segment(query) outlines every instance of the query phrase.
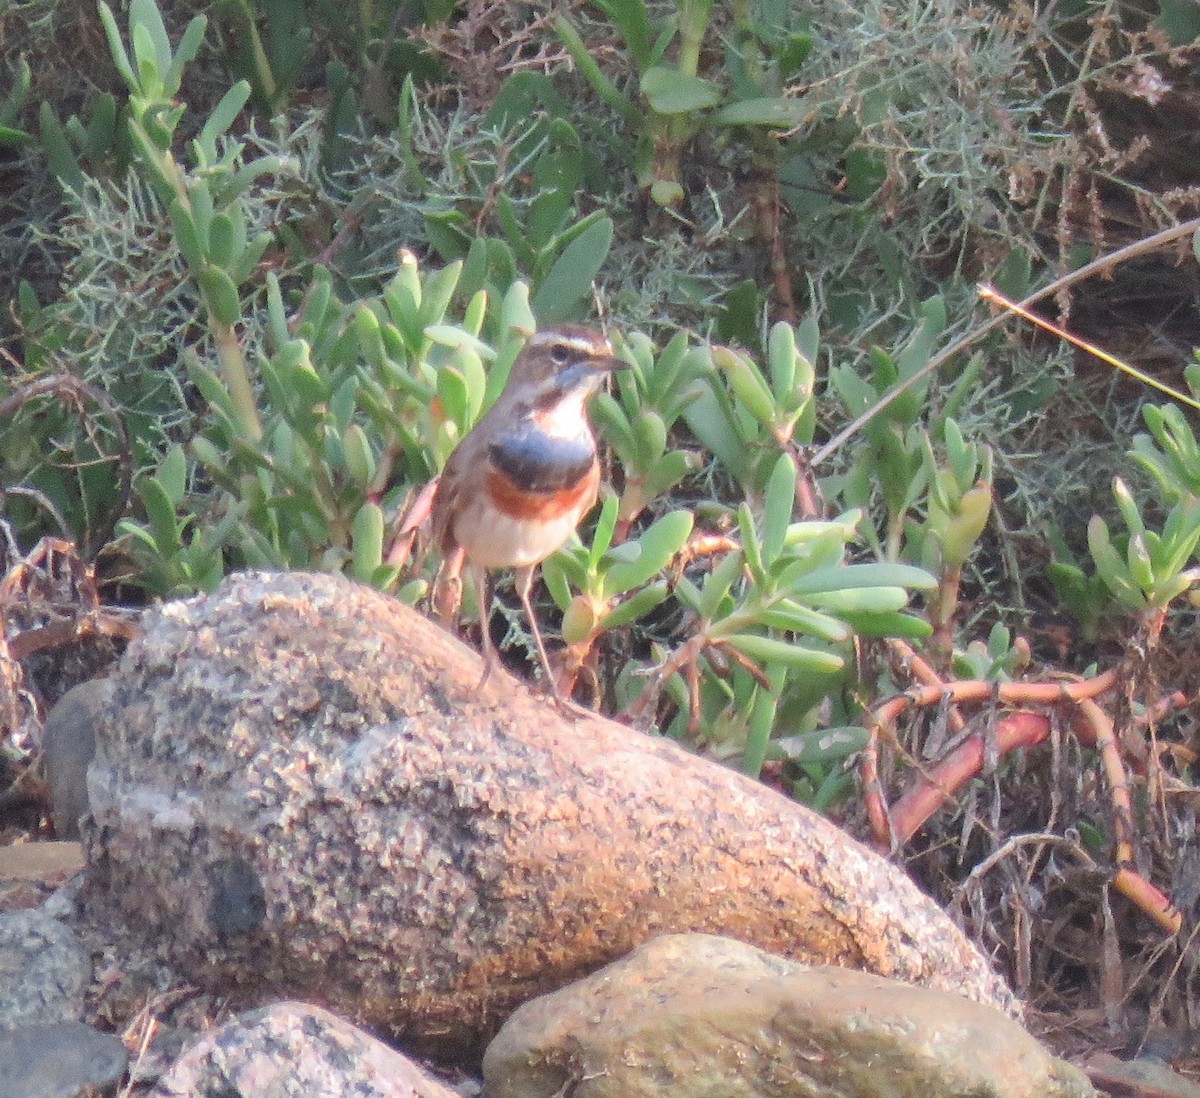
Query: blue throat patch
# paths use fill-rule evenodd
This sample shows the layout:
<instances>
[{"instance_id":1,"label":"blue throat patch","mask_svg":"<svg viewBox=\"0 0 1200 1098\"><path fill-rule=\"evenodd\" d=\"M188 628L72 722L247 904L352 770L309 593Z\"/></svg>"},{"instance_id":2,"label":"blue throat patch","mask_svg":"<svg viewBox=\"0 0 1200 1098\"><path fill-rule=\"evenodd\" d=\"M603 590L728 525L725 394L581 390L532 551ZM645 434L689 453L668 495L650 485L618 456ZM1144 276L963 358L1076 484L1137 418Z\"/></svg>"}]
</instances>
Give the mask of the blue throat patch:
<instances>
[{"instance_id":1,"label":"blue throat patch","mask_svg":"<svg viewBox=\"0 0 1200 1098\"><path fill-rule=\"evenodd\" d=\"M530 491L551 493L573 487L589 472L595 459L595 444L588 435L567 439L551 436L538 429L532 422L525 421L504 434L489 449L491 460L516 486Z\"/></svg>"}]
</instances>

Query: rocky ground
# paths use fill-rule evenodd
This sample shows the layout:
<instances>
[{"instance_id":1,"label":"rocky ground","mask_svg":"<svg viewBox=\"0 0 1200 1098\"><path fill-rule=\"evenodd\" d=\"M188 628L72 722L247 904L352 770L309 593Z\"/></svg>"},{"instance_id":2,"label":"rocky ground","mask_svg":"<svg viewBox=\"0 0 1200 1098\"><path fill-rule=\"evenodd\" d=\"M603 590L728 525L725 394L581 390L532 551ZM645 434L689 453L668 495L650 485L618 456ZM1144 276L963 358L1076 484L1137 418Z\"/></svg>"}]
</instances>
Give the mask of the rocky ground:
<instances>
[{"instance_id":1,"label":"rocky ground","mask_svg":"<svg viewBox=\"0 0 1200 1098\"><path fill-rule=\"evenodd\" d=\"M568 718L511 680L478 689L478 657L397 602L330 576L246 576L227 581L213 596L156 610L110 680L71 693L48 723L46 773L59 829L68 834L86 796L81 841L22 841L0 848L0 1096L396 1095L587 1096L654 1094L784 1096L816 1093L1033 1096L1094 1094L1085 1073L1055 1057L1020 1026L1018 1005L981 955L901 871L820 818L760 785L665 742L595 717ZM1093 1082L1113 1094L1195 1096L1196 1088L1157 1062L1085 1064ZM79 763L95 749L89 778Z\"/></svg>"}]
</instances>

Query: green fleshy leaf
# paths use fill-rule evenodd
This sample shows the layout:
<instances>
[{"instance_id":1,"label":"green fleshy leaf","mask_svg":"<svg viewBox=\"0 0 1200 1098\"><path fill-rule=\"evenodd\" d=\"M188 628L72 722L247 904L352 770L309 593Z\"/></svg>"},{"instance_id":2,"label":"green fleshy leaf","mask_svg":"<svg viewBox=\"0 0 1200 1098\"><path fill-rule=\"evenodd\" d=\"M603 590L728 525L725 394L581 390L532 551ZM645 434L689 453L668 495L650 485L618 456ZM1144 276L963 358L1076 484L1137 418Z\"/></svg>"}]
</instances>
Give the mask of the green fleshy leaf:
<instances>
[{"instance_id":1,"label":"green fleshy leaf","mask_svg":"<svg viewBox=\"0 0 1200 1098\"><path fill-rule=\"evenodd\" d=\"M205 301L216 323L231 327L241 319L241 307L237 287L226 272L211 264L206 264L199 272L199 281L204 293Z\"/></svg>"},{"instance_id":2,"label":"green fleshy leaf","mask_svg":"<svg viewBox=\"0 0 1200 1098\"><path fill-rule=\"evenodd\" d=\"M728 594L734 583L741 576L744 565L744 555L739 552L731 552L726 555L714 569L705 577L696 608L702 620L711 621L717 617L722 602Z\"/></svg>"},{"instance_id":3,"label":"green fleshy leaf","mask_svg":"<svg viewBox=\"0 0 1200 1098\"><path fill-rule=\"evenodd\" d=\"M846 611L839 615L857 634L874 637L894 637L919 641L926 639L932 634L932 627L925 619L899 612L874 614L868 613L858 613Z\"/></svg>"},{"instance_id":4,"label":"green fleshy leaf","mask_svg":"<svg viewBox=\"0 0 1200 1098\"><path fill-rule=\"evenodd\" d=\"M798 578L790 589L789 594L800 595L857 588L896 587L917 590L932 590L938 585L935 577L923 569L908 565L895 563L868 563L823 567Z\"/></svg>"},{"instance_id":5,"label":"green fleshy leaf","mask_svg":"<svg viewBox=\"0 0 1200 1098\"><path fill-rule=\"evenodd\" d=\"M367 501L357 512L351 524L351 543L352 547L351 572L354 577L365 583L370 583L374 574L381 564L385 524L382 511L378 505Z\"/></svg>"},{"instance_id":6,"label":"green fleshy leaf","mask_svg":"<svg viewBox=\"0 0 1200 1098\"><path fill-rule=\"evenodd\" d=\"M909 600L907 592L900 587L866 587L807 594L804 599L812 606L839 614L843 612L877 614L897 612L906 606Z\"/></svg>"},{"instance_id":7,"label":"green fleshy leaf","mask_svg":"<svg viewBox=\"0 0 1200 1098\"><path fill-rule=\"evenodd\" d=\"M778 738L773 745L789 759L802 764L824 766L839 762L861 751L870 743L871 735L866 729L855 726L843 726L816 730Z\"/></svg>"},{"instance_id":8,"label":"green fleshy leaf","mask_svg":"<svg viewBox=\"0 0 1200 1098\"><path fill-rule=\"evenodd\" d=\"M236 119L250 97L251 89L247 80L240 80L229 88L210 115L196 141L200 148L210 153L215 152L216 139L225 134Z\"/></svg>"},{"instance_id":9,"label":"green fleshy leaf","mask_svg":"<svg viewBox=\"0 0 1200 1098\"><path fill-rule=\"evenodd\" d=\"M713 81L683 73L676 69L663 66L654 66L645 71L640 82L641 91L654 111L668 115L688 113L714 107L721 99L721 90Z\"/></svg>"},{"instance_id":10,"label":"green fleshy leaf","mask_svg":"<svg viewBox=\"0 0 1200 1098\"><path fill-rule=\"evenodd\" d=\"M186 491L187 461L182 447L176 445L171 447L156 473L156 478L170 502L176 507L182 500Z\"/></svg>"},{"instance_id":11,"label":"green fleshy leaf","mask_svg":"<svg viewBox=\"0 0 1200 1098\"><path fill-rule=\"evenodd\" d=\"M661 517L639 536L636 543L641 551L635 560L615 564L606 572L604 585L607 596L619 595L644 584L659 573L682 547L690 534L694 523L694 515L688 510L677 510Z\"/></svg>"},{"instance_id":12,"label":"green fleshy leaf","mask_svg":"<svg viewBox=\"0 0 1200 1098\"><path fill-rule=\"evenodd\" d=\"M846 665L842 656L826 650L811 649L801 645L755 634L736 634L725 639L726 643L759 664L772 663L817 673L829 673L841 670Z\"/></svg>"},{"instance_id":13,"label":"green fleshy leaf","mask_svg":"<svg viewBox=\"0 0 1200 1098\"><path fill-rule=\"evenodd\" d=\"M809 120L812 110L807 97L794 98L760 97L729 103L714 113L708 121L710 125L746 125L785 128L789 129L803 124Z\"/></svg>"},{"instance_id":14,"label":"green fleshy leaf","mask_svg":"<svg viewBox=\"0 0 1200 1098\"><path fill-rule=\"evenodd\" d=\"M13 147L31 142L33 140L33 136L27 132L3 125L0 125L0 147Z\"/></svg>"},{"instance_id":15,"label":"green fleshy leaf","mask_svg":"<svg viewBox=\"0 0 1200 1098\"><path fill-rule=\"evenodd\" d=\"M157 551L164 556L170 556L183 548L176 516L176 507L167 490L157 478L152 477L144 480L140 486L139 491L149 521L150 529Z\"/></svg>"},{"instance_id":16,"label":"green fleshy leaf","mask_svg":"<svg viewBox=\"0 0 1200 1098\"><path fill-rule=\"evenodd\" d=\"M844 621L788 599L782 599L759 616L759 621L762 625L784 631L808 635L832 644L840 644L850 639L851 629Z\"/></svg>"},{"instance_id":17,"label":"green fleshy leaf","mask_svg":"<svg viewBox=\"0 0 1200 1098\"><path fill-rule=\"evenodd\" d=\"M612 220L606 215L568 245L554 262L532 298L532 310L543 325L557 323L571 317L579 303L589 294L594 279L606 258L612 243L614 227Z\"/></svg>"},{"instance_id":18,"label":"green fleshy leaf","mask_svg":"<svg viewBox=\"0 0 1200 1098\"><path fill-rule=\"evenodd\" d=\"M640 618L664 602L670 594L670 585L665 581L658 581L637 591L602 617L598 623L601 629L607 630L619 628Z\"/></svg>"},{"instance_id":19,"label":"green fleshy leaf","mask_svg":"<svg viewBox=\"0 0 1200 1098\"><path fill-rule=\"evenodd\" d=\"M770 568L783 550L787 533L790 525L795 501L796 479L796 469L791 456L785 453L779 456L770 475L764 497L761 552L765 567Z\"/></svg>"},{"instance_id":20,"label":"green fleshy leaf","mask_svg":"<svg viewBox=\"0 0 1200 1098\"><path fill-rule=\"evenodd\" d=\"M619 515L619 501L616 496L609 495L604 498L591 545L588 551L587 564L588 571L593 573L597 570L604 555L609 551Z\"/></svg>"}]
</instances>

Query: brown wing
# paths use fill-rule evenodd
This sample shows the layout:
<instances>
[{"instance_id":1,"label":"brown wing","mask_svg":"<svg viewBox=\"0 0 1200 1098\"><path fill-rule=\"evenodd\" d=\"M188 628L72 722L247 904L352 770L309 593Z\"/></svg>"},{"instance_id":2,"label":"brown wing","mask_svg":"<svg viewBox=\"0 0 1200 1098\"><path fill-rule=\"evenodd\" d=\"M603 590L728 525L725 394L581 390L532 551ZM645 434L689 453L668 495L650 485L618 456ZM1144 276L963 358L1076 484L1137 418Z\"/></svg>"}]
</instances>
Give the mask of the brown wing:
<instances>
[{"instance_id":1,"label":"brown wing","mask_svg":"<svg viewBox=\"0 0 1200 1098\"><path fill-rule=\"evenodd\" d=\"M458 481L448 463L439 478L431 510L432 531L434 543L438 545L444 555L448 555L455 547L452 531L452 520L456 507L458 492Z\"/></svg>"},{"instance_id":2,"label":"brown wing","mask_svg":"<svg viewBox=\"0 0 1200 1098\"><path fill-rule=\"evenodd\" d=\"M481 421L459 444L449 458L440 476L431 509L431 518L434 541L441 549L444 555L448 555L458 547L453 534L454 519L462 504L462 492L470 477L477 477L481 487L486 471L487 445L479 429Z\"/></svg>"}]
</instances>

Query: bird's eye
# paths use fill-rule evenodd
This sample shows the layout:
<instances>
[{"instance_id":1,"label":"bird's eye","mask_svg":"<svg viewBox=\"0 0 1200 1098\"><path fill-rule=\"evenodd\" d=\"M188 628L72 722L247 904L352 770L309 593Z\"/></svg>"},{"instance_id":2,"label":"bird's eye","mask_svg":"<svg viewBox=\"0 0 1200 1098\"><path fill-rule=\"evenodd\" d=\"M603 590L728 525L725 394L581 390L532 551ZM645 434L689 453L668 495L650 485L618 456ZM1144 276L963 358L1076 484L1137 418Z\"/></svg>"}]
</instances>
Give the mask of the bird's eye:
<instances>
[{"instance_id":1,"label":"bird's eye","mask_svg":"<svg viewBox=\"0 0 1200 1098\"><path fill-rule=\"evenodd\" d=\"M553 345L550 349L550 357L553 363L560 366L565 365L568 361L570 357L570 348L567 344L561 343Z\"/></svg>"}]
</instances>

